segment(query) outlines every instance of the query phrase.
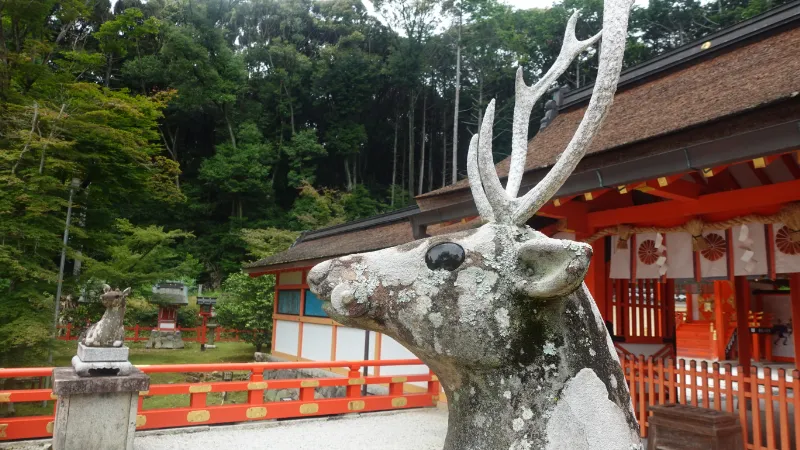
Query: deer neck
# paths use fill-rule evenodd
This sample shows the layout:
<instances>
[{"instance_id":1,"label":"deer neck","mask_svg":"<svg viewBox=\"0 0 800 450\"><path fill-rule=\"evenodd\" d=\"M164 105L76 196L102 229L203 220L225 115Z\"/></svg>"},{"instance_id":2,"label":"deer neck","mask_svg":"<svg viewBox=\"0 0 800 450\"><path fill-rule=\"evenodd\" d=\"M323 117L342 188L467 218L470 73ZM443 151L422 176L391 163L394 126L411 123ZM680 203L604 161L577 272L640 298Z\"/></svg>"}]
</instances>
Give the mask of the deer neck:
<instances>
[{"instance_id":1,"label":"deer neck","mask_svg":"<svg viewBox=\"0 0 800 450\"><path fill-rule=\"evenodd\" d=\"M589 294L580 289L565 299L563 311L558 315L560 322L552 326L540 344L542 356L523 362L517 361L498 367L482 369L449 367L440 378L446 390L449 411L448 434L444 450L508 449L512 450L566 448L582 449L585 442L597 442L591 432L605 419L608 423L603 426L617 430L608 436L617 436L616 441L603 443L602 449L639 449L638 428L623 375L603 322Z\"/></svg>"}]
</instances>

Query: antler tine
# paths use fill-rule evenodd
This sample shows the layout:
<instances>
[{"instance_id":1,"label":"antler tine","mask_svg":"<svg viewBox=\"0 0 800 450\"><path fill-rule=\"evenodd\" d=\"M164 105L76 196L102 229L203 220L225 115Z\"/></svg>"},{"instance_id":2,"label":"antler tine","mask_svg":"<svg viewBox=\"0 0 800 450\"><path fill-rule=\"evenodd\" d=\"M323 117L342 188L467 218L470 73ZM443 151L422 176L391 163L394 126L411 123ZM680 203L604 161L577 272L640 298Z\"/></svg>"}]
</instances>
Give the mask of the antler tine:
<instances>
[{"instance_id":1,"label":"antler tine","mask_svg":"<svg viewBox=\"0 0 800 450\"><path fill-rule=\"evenodd\" d=\"M512 217L511 199L505 192L497 174L494 163L492 153L493 125L495 110L495 100L492 99L486 109L480 128L477 157L481 183L487 198L494 212L495 219L501 222L510 222Z\"/></svg>"},{"instance_id":2,"label":"antler tine","mask_svg":"<svg viewBox=\"0 0 800 450\"><path fill-rule=\"evenodd\" d=\"M634 0L606 0L604 5L603 36L597 77L591 99L581 122L564 152L542 181L516 202L516 208L513 214L513 222L522 225L558 191L586 152L594 136L599 129L612 103L622 65L627 35L628 12Z\"/></svg>"},{"instance_id":3,"label":"antler tine","mask_svg":"<svg viewBox=\"0 0 800 450\"><path fill-rule=\"evenodd\" d=\"M554 82L567 70L575 57L592 45L600 38L602 31L590 38L582 41L578 40L575 34L575 30L580 11L576 10L572 15L567 24L561 50L554 64L540 80L530 87L525 84L522 67L518 68L516 76L515 93L515 105L513 118L512 152L506 191L511 198L516 198L524 171L528 146L528 132L531 112L534 105Z\"/></svg>"},{"instance_id":4,"label":"antler tine","mask_svg":"<svg viewBox=\"0 0 800 450\"><path fill-rule=\"evenodd\" d=\"M494 212L484 190L478 166L478 148L479 134L474 134L471 139L468 152L467 161L468 178L470 182L471 192L478 211L481 217L488 222L494 221Z\"/></svg>"}]
</instances>

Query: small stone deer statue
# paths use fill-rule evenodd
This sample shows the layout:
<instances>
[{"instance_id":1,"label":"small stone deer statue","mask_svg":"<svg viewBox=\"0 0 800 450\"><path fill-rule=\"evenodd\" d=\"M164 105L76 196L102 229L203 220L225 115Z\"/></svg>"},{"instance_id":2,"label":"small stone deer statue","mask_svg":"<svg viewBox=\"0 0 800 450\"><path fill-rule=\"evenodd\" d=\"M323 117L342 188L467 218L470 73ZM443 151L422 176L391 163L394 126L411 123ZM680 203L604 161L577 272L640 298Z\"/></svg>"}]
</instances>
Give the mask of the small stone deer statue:
<instances>
[{"instance_id":1,"label":"small stone deer statue","mask_svg":"<svg viewBox=\"0 0 800 450\"><path fill-rule=\"evenodd\" d=\"M83 344L88 347L121 347L124 341L125 334L123 321L125 313L126 298L130 293L130 287L121 292L118 288L113 290L110 286L104 284L103 293L100 298L106 309L101 319L96 323L91 325L82 341Z\"/></svg>"},{"instance_id":2,"label":"small stone deer statue","mask_svg":"<svg viewBox=\"0 0 800 450\"><path fill-rule=\"evenodd\" d=\"M530 217L554 195L584 155L611 104L621 69L631 0L605 0L598 77L587 110L571 142L545 178L522 197L517 197L525 165L531 108L575 57L599 39L600 34L580 42L575 35L577 12L568 22L562 49L553 67L532 87L525 84L520 70L517 75L510 172L504 189L495 171L491 152L494 100L488 105L479 135L473 136L468 153L468 173L474 202L485 224L475 230L428 238L385 250L343 257L318 264L308 274L309 287L321 298L330 317L345 325L386 333L414 353L438 375L448 398L449 422L445 450L527 450L531 449L586 450L628 450L641 448L639 430L621 367L602 317L583 282L593 251L587 244L550 238L524 225Z\"/></svg>"}]
</instances>

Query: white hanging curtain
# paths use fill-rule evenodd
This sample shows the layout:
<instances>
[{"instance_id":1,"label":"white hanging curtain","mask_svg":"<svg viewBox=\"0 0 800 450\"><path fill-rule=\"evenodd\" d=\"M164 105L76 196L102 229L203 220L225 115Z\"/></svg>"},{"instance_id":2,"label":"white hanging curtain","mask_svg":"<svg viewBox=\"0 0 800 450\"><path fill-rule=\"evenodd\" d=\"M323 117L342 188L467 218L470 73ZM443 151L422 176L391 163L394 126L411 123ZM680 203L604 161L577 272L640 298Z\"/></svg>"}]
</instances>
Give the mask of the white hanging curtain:
<instances>
[{"instance_id":1,"label":"white hanging curtain","mask_svg":"<svg viewBox=\"0 0 800 450\"><path fill-rule=\"evenodd\" d=\"M628 241L628 248L622 249L618 248L619 236L612 236L611 243L610 274L610 278L615 279L631 279L631 251L630 247L631 241Z\"/></svg>"},{"instance_id":2,"label":"white hanging curtain","mask_svg":"<svg viewBox=\"0 0 800 450\"><path fill-rule=\"evenodd\" d=\"M634 257L636 270L635 275L637 279L657 279L666 273L668 268L667 263L666 249L663 234L659 233L640 233L636 235L636 250Z\"/></svg>"},{"instance_id":3,"label":"white hanging curtain","mask_svg":"<svg viewBox=\"0 0 800 450\"><path fill-rule=\"evenodd\" d=\"M703 278L723 278L728 277L728 246L725 230L715 230L717 231L706 232L702 233L708 243L708 247L700 251L700 273Z\"/></svg>"},{"instance_id":4,"label":"white hanging curtain","mask_svg":"<svg viewBox=\"0 0 800 450\"><path fill-rule=\"evenodd\" d=\"M772 227L775 262L775 269L776 273L793 273L800 272L800 242L792 242L792 234L789 228L784 223L775 223Z\"/></svg>"},{"instance_id":5,"label":"white hanging curtain","mask_svg":"<svg viewBox=\"0 0 800 450\"><path fill-rule=\"evenodd\" d=\"M732 229L732 236L733 240L732 245L734 256L734 272L735 276L766 275L768 272L768 259L766 245L766 240L765 225L758 223L751 223L747 224L734 226Z\"/></svg>"},{"instance_id":6,"label":"white hanging curtain","mask_svg":"<svg viewBox=\"0 0 800 450\"><path fill-rule=\"evenodd\" d=\"M674 233L666 233L665 237L667 248L667 263L668 267L667 274L667 278L674 279L692 279L695 277L694 270L694 254L692 250L692 239L690 233L686 232L676 232Z\"/></svg>"}]
</instances>

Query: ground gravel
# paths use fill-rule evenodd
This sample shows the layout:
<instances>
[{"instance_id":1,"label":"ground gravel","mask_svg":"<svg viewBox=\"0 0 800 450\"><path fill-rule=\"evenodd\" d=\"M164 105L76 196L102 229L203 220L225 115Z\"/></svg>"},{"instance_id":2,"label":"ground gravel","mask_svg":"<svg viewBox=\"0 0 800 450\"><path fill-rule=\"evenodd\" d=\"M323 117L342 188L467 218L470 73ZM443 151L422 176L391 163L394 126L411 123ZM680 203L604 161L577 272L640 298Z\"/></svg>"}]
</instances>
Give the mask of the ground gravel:
<instances>
[{"instance_id":1,"label":"ground gravel","mask_svg":"<svg viewBox=\"0 0 800 450\"><path fill-rule=\"evenodd\" d=\"M373 413L340 416L329 419L313 419L258 423L253 423L241 426L211 427L209 431L154 435L136 435L134 450L198 449L217 449L326 450L376 449L387 450L437 450L442 449L447 429L447 411L442 408L426 408L399 412Z\"/></svg>"}]
</instances>

